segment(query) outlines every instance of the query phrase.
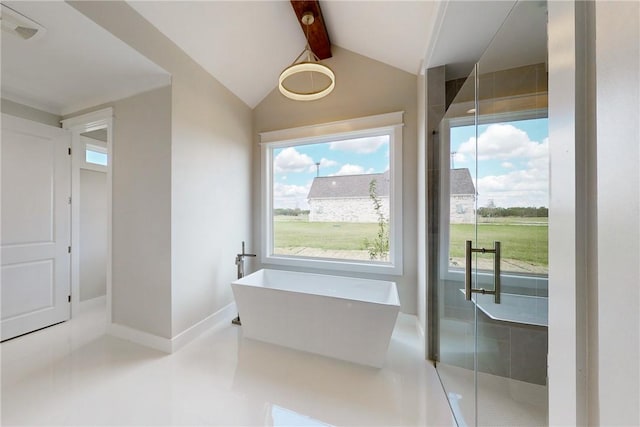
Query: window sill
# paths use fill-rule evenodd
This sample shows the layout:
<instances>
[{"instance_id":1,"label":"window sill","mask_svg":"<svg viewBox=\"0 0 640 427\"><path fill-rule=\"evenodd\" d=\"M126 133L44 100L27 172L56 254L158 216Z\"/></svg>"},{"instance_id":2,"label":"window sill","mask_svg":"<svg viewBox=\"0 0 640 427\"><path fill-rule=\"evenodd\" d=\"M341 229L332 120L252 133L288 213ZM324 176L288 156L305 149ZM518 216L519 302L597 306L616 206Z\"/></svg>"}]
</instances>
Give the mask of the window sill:
<instances>
[{"instance_id":1,"label":"window sill","mask_svg":"<svg viewBox=\"0 0 640 427\"><path fill-rule=\"evenodd\" d=\"M401 276L403 274L402 263L400 262L393 263L369 261L363 262L356 260L338 260L326 258L321 258L299 257L283 255L270 255L262 257L262 263L265 265L273 265L306 268L318 270L337 271L378 274Z\"/></svg>"}]
</instances>

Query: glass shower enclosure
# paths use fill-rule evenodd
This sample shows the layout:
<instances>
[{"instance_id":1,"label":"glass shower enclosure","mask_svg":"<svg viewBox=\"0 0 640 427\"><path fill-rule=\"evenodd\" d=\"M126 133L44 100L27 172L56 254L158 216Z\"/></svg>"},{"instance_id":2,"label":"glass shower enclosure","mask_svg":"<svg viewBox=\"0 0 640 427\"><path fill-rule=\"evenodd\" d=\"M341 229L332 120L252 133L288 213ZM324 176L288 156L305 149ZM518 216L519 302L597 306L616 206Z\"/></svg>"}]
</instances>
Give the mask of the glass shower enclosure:
<instances>
[{"instance_id":1,"label":"glass shower enclosure","mask_svg":"<svg viewBox=\"0 0 640 427\"><path fill-rule=\"evenodd\" d=\"M437 339L432 343L437 370L458 425L547 425L547 353L549 149L547 119L546 2L519 1L514 7L468 78L447 82L448 98L452 99L432 143L438 144L437 178L438 213L430 217L438 231L437 256L431 258L430 270L438 272L431 316Z\"/></svg>"}]
</instances>

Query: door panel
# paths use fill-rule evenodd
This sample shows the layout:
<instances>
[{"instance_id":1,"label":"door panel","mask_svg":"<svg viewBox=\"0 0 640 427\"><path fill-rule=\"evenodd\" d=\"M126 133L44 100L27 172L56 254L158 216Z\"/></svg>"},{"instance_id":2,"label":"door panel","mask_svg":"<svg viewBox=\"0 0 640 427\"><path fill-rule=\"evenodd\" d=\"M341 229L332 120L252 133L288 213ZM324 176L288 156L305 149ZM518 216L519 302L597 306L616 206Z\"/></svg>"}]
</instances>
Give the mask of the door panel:
<instances>
[{"instance_id":1,"label":"door panel","mask_svg":"<svg viewBox=\"0 0 640 427\"><path fill-rule=\"evenodd\" d=\"M70 314L68 298L70 290L70 257L68 248L70 244L70 157L68 153L71 140L69 131L9 116L2 115L2 140L1 179L2 201L1 212L2 234L1 243L2 267L0 291L2 299L1 336L3 340L69 319Z\"/></svg>"},{"instance_id":2,"label":"door panel","mask_svg":"<svg viewBox=\"0 0 640 427\"><path fill-rule=\"evenodd\" d=\"M438 341L437 369L459 425L543 425L547 422L546 368L547 341L548 239L549 142L547 126L546 29L545 2L519 2L514 7L468 79L455 85L460 88L447 110L439 130L439 226L437 308ZM513 49L532 37L536 40L536 49ZM499 299L492 293L499 288Z\"/></svg>"},{"instance_id":3,"label":"door panel","mask_svg":"<svg viewBox=\"0 0 640 427\"><path fill-rule=\"evenodd\" d=\"M455 153L454 142L476 139L474 114L467 113L475 108L476 79L474 71L462 85L440 125L439 134L440 160L439 193L440 197L438 261L438 359L437 369L458 425L477 425L475 377L476 369L476 314L474 304L465 300L465 248L467 239L476 242L476 194L473 162L462 162L461 154ZM476 157L473 144L464 154L467 161ZM476 285L476 275L472 285Z\"/></svg>"},{"instance_id":4,"label":"door panel","mask_svg":"<svg viewBox=\"0 0 640 427\"><path fill-rule=\"evenodd\" d=\"M2 273L3 286L2 291L2 319L8 319L46 309L54 304L53 298L54 282L54 264L51 258L39 261L22 263L3 266Z\"/></svg>"}]
</instances>

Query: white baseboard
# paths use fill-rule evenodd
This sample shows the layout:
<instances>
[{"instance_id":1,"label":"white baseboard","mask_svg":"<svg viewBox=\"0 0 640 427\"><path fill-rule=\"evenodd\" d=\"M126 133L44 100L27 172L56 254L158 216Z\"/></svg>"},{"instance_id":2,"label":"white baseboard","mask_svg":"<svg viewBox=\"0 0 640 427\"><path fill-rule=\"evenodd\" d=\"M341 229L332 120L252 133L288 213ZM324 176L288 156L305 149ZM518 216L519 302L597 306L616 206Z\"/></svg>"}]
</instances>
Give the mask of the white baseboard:
<instances>
[{"instance_id":1,"label":"white baseboard","mask_svg":"<svg viewBox=\"0 0 640 427\"><path fill-rule=\"evenodd\" d=\"M114 323L111 323L108 328L108 333L113 336L147 347L166 353L171 353L172 351L171 339L162 337L135 329L122 325Z\"/></svg>"},{"instance_id":2,"label":"white baseboard","mask_svg":"<svg viewBox=\"0 0 640 427\"><path fill-rule=\"evenodd\" d=\"M180 333L171 339L162 337L125 326L113 323L109 325L108 333L114 336L125 340L170 354L180 349L204 332L212 329L216 330L228 325L237 314L235 303L231 303L199 322Z\"/></svg>"},{"instance_id":3,"label":"white baseboard","mask_svg":"<svg viewBox=\"0 0 640 427\"><path fill-rule=\"evenodd\" d=\"M79 312L84 312L100 306L106 306L106 295L101 295L103 296L96 297L88 300L80 301L79 306Z\"/></svg>"},{"instance_id":4,"label":"white baseboard","mask_svg":"<svg viewBox=\"0 0 640 427\"><path fill-rule=\"evenodd\" d=\"M237 314L236 305L234 301L226 306L172 338L171 342L172 352L175 352L196 338L204 332L212 329L217 330L228 325Z\"/></svg>"}]
</instances>

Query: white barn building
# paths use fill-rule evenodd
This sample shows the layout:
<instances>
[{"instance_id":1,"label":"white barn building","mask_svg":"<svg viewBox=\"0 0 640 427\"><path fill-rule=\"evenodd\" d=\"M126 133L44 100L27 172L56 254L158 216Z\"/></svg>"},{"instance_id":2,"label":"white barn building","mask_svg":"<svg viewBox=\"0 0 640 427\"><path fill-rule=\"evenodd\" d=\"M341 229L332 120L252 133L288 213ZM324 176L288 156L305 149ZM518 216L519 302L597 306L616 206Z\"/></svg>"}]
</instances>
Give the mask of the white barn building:
<instances>
[{"instance_id":1,"label":"white barn building","mask_svg":"<svg viewBox=\"0 0 640 427\"><path fill-rule=\"evenodd\" d=\"M389 218L389 171L379 174L347 175L341 176L315 177L308 195L308 202L310 207L309 222L377 222L378 218L369 191L371 181L376 180L376 193L382 205L382 212L386 220Z\"/></svg>"},{"instance_id":2,"label":"white barn building","mask_svg":"<svg viewBox=\"0 0 640 427\"><path fill-rule=\"evenodd\" d=\"M468 168L461 168L457 169L451 169L450 174L450 223L473 223L475 215L475 204L476 190L474 185Z\"/></svg>"}]
</instances>

